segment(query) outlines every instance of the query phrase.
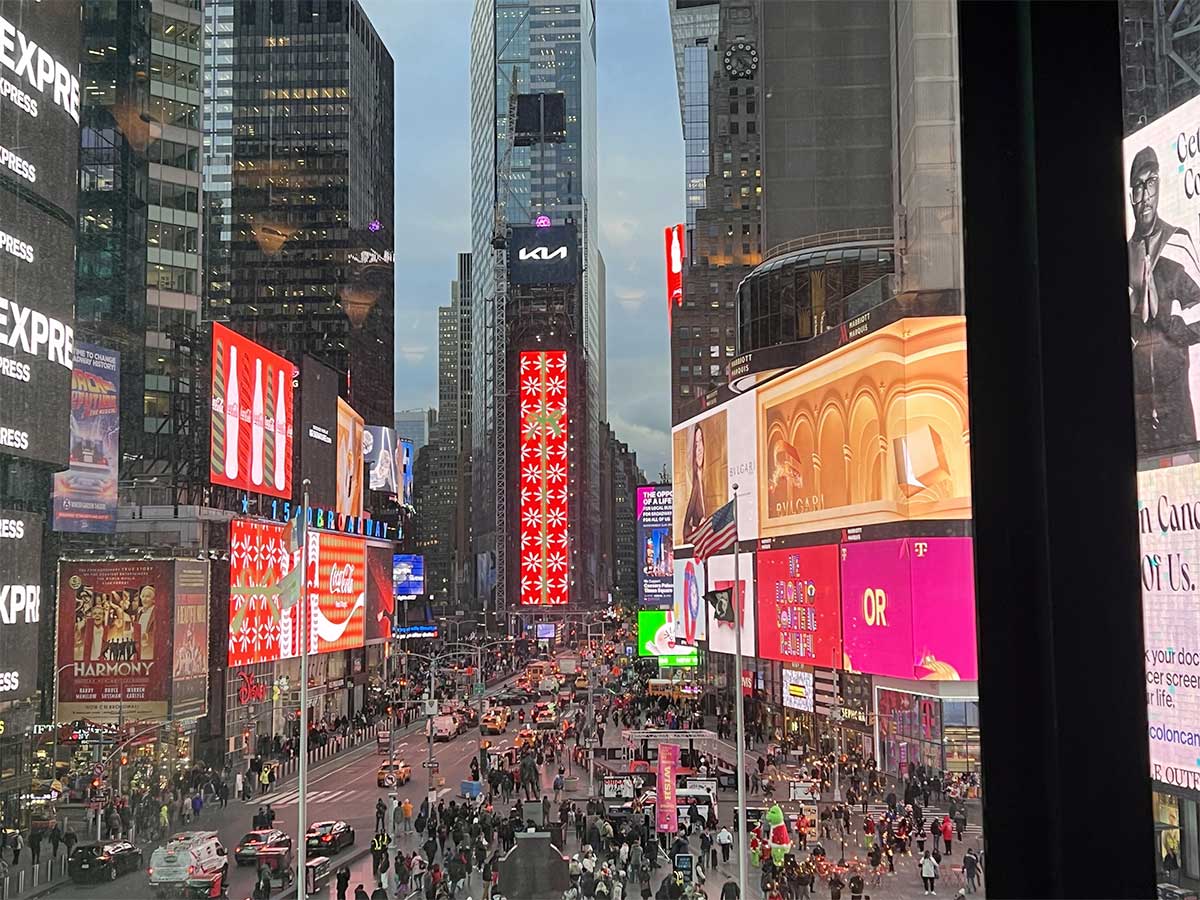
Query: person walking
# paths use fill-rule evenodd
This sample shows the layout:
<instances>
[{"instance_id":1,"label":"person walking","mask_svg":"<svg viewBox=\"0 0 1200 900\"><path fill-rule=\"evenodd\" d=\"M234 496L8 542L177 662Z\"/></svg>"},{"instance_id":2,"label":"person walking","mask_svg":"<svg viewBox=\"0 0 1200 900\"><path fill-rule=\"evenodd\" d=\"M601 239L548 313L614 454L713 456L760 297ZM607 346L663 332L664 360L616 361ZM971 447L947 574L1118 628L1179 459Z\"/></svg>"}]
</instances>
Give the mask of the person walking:
<instances>
[{"instance_id":1,"label":"person walking","mask_svg":"<svg viewBox=\"0 0 1200 900\"><path fill-rule=\"evenodd\" d=\"M938 861L932 857L930 850L925 852L919 863L920 873L923 883L924 895L936 895L935 884L938 875L939 865Z\"/></svg>"},{"instance_id":2,"label":"person walking","mask_svg":"<svg viewBox=\"0 0 1200 900\"><path fill-rule=\"evenodd\" d=\"M348 866L344 864L337 870L336 877L336 900L346 900L347 892L350 879L350 871Z\"/></svg>"},{"instance_id":3,"label":"person walking","mask_svg":"<svg viewBox=\"0 0 1200 900\"><path fill-rule=\"evenodd\" d=\"M41 831L31 829L29 836L29 844L33 866L36 867L40 864L41 846L43 835Z\"/></svg>"},{"instance_id":4,"label":"person walking","mask_svg":"<svg viewBox=\"0 0 1200 900\"><path fill-rule=\"evenodd\" d=\"M967 849L964 859L963 866L967 893L976 893L979 878L982 873L982 863L974 847Z\"/></svg>"},{"instance_id":5,"label":"person walking","mask_svg":"<svg viewBox=\"0 0 1200 900\"><path fill-rule=\"evenodd\" d=\"M20 854L23 847L23 842L19 829L13 832L9 841L9 845L12 851L12 862L14 867L19 866Z\"/></svg>"},{"instance_id":6,"label":"person walking","mask_svg":"<svg viewBox=\"0 0 1200 900\"><path fill-rule=\"evenodd\" d=\"M386 815L386 806L382 797L379 797L375 806L375 829L376 833L385 831Z\"/></svg>"},{"instance_id":7,"label":"person walking","mask_svg":"<svg viewBox=\"0 0 1200 900\"><path fill-rule=\"evenodd\" d=\"M727 864L730 860L733 838L732 834L727 826L723 826L717 836L716 841L721 850L722 863Z\"/></svg>"},{"instance_id":8,"label":"person walking","mask_svg":"<svg viewBox=\"0 0 1200 900\"><path fill-rule=\"evenodd\" d=\"M410 799L406 797L399 807L402 819L402 831L405 833L412 833L413 829L413 805Z\"/></svg>"},{"instance_id":9,"label":"person walking","mask_svg":"<svg viewBox=\"0 0 1200 900\"><path fill-rule=\"evenodd\" d=\"M263 766L259 774L260 796L268 792L271 779L269 769L270 771L270 766Z\"/></svg>"}]
</instances>

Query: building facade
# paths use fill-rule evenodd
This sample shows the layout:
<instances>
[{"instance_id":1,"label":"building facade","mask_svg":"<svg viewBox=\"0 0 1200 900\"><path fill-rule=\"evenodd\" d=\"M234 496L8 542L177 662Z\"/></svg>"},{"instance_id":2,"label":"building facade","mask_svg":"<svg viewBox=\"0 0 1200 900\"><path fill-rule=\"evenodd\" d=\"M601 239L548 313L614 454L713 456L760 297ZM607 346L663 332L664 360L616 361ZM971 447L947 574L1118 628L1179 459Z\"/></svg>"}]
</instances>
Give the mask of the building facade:
<instances>
[{"instance_id":1,"label":"building facade","mask_svg":"<svg viewBox=\"0 0 1200 900\"><path fill-rule=\"evenodd\" d=\"M515 457L516 394L510 388L519 352L538 347L564 349L570 358L572 388L571 591L571 600L595 600L598 571L599 459L601 394L604 385L602 283L597 237L595 0L562 5L525 0L476 0L471 25L472 399L471 427L472 539L475 568L474 588L482 608L502 608L515 602L515 491L508 491ZM558 285L552 298L542 289L510 291L507 246L512 229L530 226L541 216L546 224L574 228L579 263L572 285ZM515 94L563 93L567 115L563 141L516 146L509 105Z\"/></svg>"},{"instance_id":2,"label":"building facade","mask_svg":"<svg viewBox=\"0 0 1200 900\"><path fill-rule=\"evenodd\" d=\"M692 255L696 211L707 204L707 183L710 166L709 153L709 94L710 80L717 65L716 51L720 16L720 3L716 0L668 0L685 155L685 189L686 231L688 236L687 257Z\"/></svg>"},{"instance_id":3,"label":"building facade","mask_svg":"<svg viewBox=\"0 0 1200 900\"><path fill-rule=\"evenodd\" d=\"M344 376L341 392L370 425L392 422L394 318L392 277L393 193L393 65L391 56L357 0L324 3L241 3L209 10L215 31L213 85L232 83L231 118L226 124L223 98L216 98L210 153L218 159L229 126L230 201L227 212L214 201L214 214L229 219L228 290L218 272L209 305L213 316L227 318L235 329L295 361L307 352ZM223 251L215 247L208 257L218 271L224 264ZM233 35L231 48L220 46L227 32Z\"/></svg>"},{"instance_id":4,"label":"building facade","mask_svg":"<svg viewBox=\"0 0 1200 900\"><path fill-rule=\"evenodd\" d=\"M76 296L81 339L121 351L122 479L142 502L167 501L176 481L195 477L187 438L193 403L193 340L201 315L202 268L201 257L202 82L201 14L197 4L159 1L116 4L84 3L80 209Z\"/></svg>"},{"instance_id":5,"label":"building facade","mask_svg":"<svg viewBox=\"0 0 1200 900\"><path fill-rule=\"evenodd\" d=\"M393 418L394 426L399 438L413 441L414 448L418 450L430 441L431 429L431 409L405 409L396 411ZM441 325L439 318L439 336Z\"/></svg>"}]
</instances>

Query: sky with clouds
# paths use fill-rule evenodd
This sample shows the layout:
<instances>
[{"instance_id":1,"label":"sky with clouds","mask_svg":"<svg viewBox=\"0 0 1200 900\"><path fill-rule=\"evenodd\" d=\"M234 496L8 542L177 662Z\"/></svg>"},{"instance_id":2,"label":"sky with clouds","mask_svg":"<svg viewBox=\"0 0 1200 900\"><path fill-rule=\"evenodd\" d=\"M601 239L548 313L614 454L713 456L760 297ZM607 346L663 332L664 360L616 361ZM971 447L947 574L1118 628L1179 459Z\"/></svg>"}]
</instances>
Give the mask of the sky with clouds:
<instances>
[{"instance_id":1,"label":"sky with clouds","mask_svg":"<svg viewBox=\"0 0 1200 900\"><path fill-rule=\"evenodd\" d=\"M669 458L670 402L669 347L663 286L662 228L683 218L683 146L666 0L597 0L599 214L600 248L605 258L607 280L608 412L616 434L637 452L640 465L652 481ZM470 0L360 0L393 55L395 65L396 273L396 408L436 407L437 307L448 302L450 282L456 277L456 253L470 249L469 152L468 130Z\"/></svg>"}]
</instances>

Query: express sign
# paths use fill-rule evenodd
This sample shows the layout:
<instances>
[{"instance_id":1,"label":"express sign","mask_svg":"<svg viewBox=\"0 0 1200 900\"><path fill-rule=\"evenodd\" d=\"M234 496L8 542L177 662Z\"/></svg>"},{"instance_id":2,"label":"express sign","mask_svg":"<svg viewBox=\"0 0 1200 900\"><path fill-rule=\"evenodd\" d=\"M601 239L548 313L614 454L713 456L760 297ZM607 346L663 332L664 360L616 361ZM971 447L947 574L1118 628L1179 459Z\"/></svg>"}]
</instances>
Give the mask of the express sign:
<instances>
[{"instance_id":1,"label":"express sign","mask_svg":"<svg viewBox=\"0 0 1200 900\"><path fill-rule=\"evenodd\" d=\"M36 690L38 636L41 608L41 550L43 523L42 517L29 513L0 510L0 702L23 699L32 696Z\"/></svg>"}]
</instances>

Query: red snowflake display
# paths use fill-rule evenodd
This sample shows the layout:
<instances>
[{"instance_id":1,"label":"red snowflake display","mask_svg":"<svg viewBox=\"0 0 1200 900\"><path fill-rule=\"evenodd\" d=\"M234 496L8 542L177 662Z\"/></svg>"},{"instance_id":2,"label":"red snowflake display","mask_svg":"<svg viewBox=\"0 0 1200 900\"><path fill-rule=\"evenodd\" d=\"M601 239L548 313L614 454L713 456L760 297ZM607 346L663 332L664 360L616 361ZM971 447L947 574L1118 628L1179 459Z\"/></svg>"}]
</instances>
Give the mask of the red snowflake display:
<instances>
[{"instance_id":1,"label":"red snowflake display","mask_svg":"<svg viewBox=\"0 0 1200 900\"><path fill-rule=\"evenodd\" d=\"M568 471L567 363L565 351L521 352L519 359L520 446L520 601L522 605L562 605L568 602L570 581L568 509Z\"/></svg>"}]
</instances>

